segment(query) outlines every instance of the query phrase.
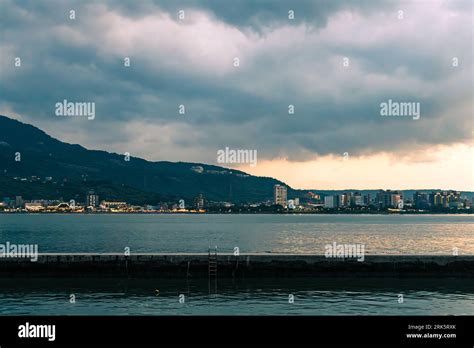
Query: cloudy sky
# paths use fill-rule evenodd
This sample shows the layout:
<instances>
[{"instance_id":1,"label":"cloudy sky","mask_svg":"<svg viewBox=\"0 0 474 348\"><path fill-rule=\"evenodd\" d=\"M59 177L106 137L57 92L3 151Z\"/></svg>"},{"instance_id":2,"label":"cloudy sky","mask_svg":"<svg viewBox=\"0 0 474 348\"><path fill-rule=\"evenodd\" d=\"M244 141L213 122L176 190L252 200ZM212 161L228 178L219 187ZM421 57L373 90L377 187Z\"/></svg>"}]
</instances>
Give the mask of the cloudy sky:
<instances>
[{"instance_id":1,"label":"cloudy sky","mask_svg":"<svg viewBox=\"0 0 474 348\"><path fill-rule=\"evenodd\" d=\"M276 177L296 188L435 188L473 190L473 1L281 1L277 0L125 1L22 1L0 0L0 37L1 67L0 113L37 126L58 139L90 148L130 154L152 160L190 161L217 164L217 150L226 148L258 150L257 166L224 164L255 174ZM55 116L55 104L65 99L74 102L95 102L95 119ZM387 101L420 103L420 118L380 116L380 104ZM185 105L185 115L179 113L179 105ZM130 67L124 66L125 57L130 57ZM289 105L294 105L294 113L289 115ZM21 58L21 66L15 66L16 58Z\"/></svg>"}]
</instances>

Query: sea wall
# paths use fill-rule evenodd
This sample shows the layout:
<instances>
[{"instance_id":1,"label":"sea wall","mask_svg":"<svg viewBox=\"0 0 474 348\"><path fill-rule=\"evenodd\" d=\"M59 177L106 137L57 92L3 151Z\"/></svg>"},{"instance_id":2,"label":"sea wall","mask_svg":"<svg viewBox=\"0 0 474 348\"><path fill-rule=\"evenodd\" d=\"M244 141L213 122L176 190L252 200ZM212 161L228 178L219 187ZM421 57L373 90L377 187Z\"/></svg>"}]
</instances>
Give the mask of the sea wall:
<instances>
[{"instance_id":1,"label":"sea wall","mask_svg":"<svg viewBox=\"0 0 474 348\"><path fill-rule=\"evenodd\" d=\"M274 277L332 277L336 276L385 277L474 277L474 256L452 256L408 255L404 256L366 255L363 263L355 259L327 258L321 255L271 254L241 254L237 256L230 254L217 254L217 278ZM166 278L208 278L209 264L208 254L134 254L127 256L123 254L88 254L84 253L58 254L50 253L48 254L39 254L36 263L27 258L0 258L0 277L97 277L143 277Z\"/></svg>"}]
</instances>

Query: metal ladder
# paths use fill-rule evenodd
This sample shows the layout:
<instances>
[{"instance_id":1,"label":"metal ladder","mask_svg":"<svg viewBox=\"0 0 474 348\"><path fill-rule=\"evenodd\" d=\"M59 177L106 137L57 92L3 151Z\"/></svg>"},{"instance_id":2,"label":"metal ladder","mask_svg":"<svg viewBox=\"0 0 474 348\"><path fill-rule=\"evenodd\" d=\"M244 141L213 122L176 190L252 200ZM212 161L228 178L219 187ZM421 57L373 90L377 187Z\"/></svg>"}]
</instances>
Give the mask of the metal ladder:
<instances>
[{"instance_id":1,"label":"metal ladder","mask_svg":"<svg viewBox=\"0 0 474 348\"><path fill-rule=\"evenodd\" d=\"M209 245L208 254L208 279L209 291L210 293L211 285L211 280L215 281L214 282L214 286L216 294L217 292L217 246L215 246L214 251L215 252L211 253L211 248Z\"/></svg>"}]
</instances>

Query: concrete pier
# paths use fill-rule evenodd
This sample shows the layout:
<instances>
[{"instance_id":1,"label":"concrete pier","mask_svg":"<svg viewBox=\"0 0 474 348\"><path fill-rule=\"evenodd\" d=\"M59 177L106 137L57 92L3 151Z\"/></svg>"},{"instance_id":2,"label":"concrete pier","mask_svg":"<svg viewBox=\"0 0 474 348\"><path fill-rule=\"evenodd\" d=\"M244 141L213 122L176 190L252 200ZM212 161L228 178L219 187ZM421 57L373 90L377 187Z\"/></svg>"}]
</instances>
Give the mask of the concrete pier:
<instances>
[{"instance_id":1,"label":"concrete pier","mask_svg":"<svg viewBox=\"0 0 474 348\"><path fill-rule=\"evenodd\" d=\"M237 256L230 254L218 254L217 278L271 277L326 277L330 276L367 277L453 277L474 278L474 256L449 256L415 255L398 256L384 255L366 255L363 263L354 259L328 258L322 255L292 254L241 254ZM208 278L208 254L187 254L183 253L163 254L158 253L134 254L127 256L123 254L105 253L90 254L86 253L44 253L38 255L37 261L33 262L27 258L0 258L0 278L11 277L123 277L183 278Z\"/></svg>"}]
</instances>

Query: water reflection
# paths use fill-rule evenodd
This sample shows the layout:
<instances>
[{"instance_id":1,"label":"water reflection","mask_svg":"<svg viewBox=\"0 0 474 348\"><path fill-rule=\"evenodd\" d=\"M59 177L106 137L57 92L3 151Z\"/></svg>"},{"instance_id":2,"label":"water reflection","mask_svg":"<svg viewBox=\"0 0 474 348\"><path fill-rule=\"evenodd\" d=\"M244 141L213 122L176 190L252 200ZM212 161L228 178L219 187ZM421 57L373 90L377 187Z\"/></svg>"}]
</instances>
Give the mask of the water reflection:
<instances>
[{"instance_id":1,"label":"water reflection","mask_svg":"<svg viewBox=\"0 0 474 348\"><path fill-rule=\"evenodd\" d=\"M58 315L235 315L436 315L472 315L474 311L474 288L472 280L452 279L396 279L318 278L316 279L248 279L244 281L219 280L217 292L209 294L207 280L178 281L174 280L124 279L17 279L13 282L8 280L0 280L0 314ZM69 303L69 296L73 293L76 297L76 304ZM288 303L289 293L294 295L294 303ZM404 302L398 303L398 294L403 294ZM185 303L179 303L179 295L184 295ZM155 289L159 289L159 297L155 293Z\"/></svg>"}]
</instances>

